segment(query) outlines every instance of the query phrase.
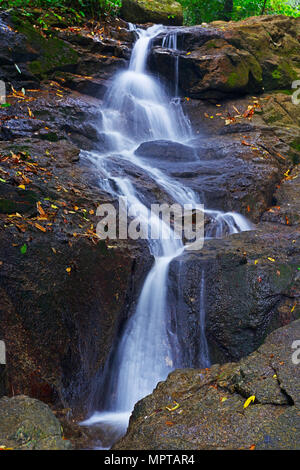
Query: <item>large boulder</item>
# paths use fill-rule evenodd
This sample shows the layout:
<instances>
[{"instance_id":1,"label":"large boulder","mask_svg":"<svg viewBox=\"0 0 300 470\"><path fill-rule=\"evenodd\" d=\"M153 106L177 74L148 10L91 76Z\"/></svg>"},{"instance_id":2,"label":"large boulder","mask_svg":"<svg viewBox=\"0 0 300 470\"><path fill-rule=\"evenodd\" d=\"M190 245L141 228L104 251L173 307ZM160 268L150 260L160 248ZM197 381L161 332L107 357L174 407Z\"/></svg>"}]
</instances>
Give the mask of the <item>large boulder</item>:
<instances>
[{"instance_id":1,"label":"large boulder","mask_svg":"<svg viewBox=\"0 0 300 470\"><path fill-rule=\"evenodd\" d=\"M233 97L239 94L256 94L264 90L290 90L292 82L299 76L300 64L298 53L300 49L299 39L300 23L299 18L291 18L283 16L254 17L240 22L215 22L205 27L199 26L181 28L177 30L178 50L175 52L162 47L162 36L158 37L150 61L151 69L170 81L174 80L175 68L175 56L179 71L179 86L184 96L219 100L227 96Z\"/></svg>"},{"instance_id":2,"label":"large boulder","mask_svg":"<svg viewBox=\"0 0 300 470\"><path fill-rule=\"evenodd\" d=\"M0 434L1 450L67 450L71 448L71 443L63 438L62 433L62 428L58 420L48 406L38 400L30 398L24 395L19 395L11 398L3 397L0 401Z\"/></svg>"},{"instance_id":3,"label":"large boulder","mask_svg":"<svg viewBox=\"0 0 300 470\"><path fill-rule=\"evenodd\" d=\"M241 233L221 240L207 240L201 251L187 253L172 261L170 268L170 292L169 296L172 300L172 323L179 338L180 356L179 363L181 367L200 367L202 346L199 340L201 326L199 319L201 308L205 311L205 326L210 356L212 363L220 362L237 361L260 346L269 332L299 317L299 307L297 303L300 281L298 268L300 261L299 231L297 227L288 227L283 225L260 223L255 231ZM204 273L205 284L200 288Z\"/></svg>"},{"instance_id":4,"label":"large boulder","mask_svg":"<svg viewBox=\"0 0 300 470\"><path fill-rule=\"evenodd\" d=\"M165 382L160 382L153 393L137 403L130 421L128 432L113 448L120 450L196 450L264 449L299 450L300 431L299 424L299 410L300 384L299 367L294 342L300 338L300 319L272 333L258 350L238 363L229 363L222 366L216 365L209 369L195 370L189 369L177 370L170 374ZM254 401L247 406L246 402L251 396Z\"/></svg>"},{"instance_id":5,"label":"large boulder","mask_svg":"<svg viewBox=\"0 0 300 470\"><path fill-rule=\"evenodd\" d=\"M173 162L179 161L183 162L190 161L194 161L198 159L197 151L192 147L177 142L173 142L166 140L160 140L147 142L142 143L135 152L139 156L143 158L150 159Z\"/></svg>"},{"instance_id":6,"label":"large boulder","mask_svg":"<svg viewBox=\"0 0 300 470\"><path fill-rule=\"evenodd\" d=\"M177 2L173 0L163 0L159 1L155 0L124 0L121 11L121 16L127 21L140 24L141 23L158 23L168 25L182 25L183 21L183 17L182 6Z\"/></svg>"}]
</instances>

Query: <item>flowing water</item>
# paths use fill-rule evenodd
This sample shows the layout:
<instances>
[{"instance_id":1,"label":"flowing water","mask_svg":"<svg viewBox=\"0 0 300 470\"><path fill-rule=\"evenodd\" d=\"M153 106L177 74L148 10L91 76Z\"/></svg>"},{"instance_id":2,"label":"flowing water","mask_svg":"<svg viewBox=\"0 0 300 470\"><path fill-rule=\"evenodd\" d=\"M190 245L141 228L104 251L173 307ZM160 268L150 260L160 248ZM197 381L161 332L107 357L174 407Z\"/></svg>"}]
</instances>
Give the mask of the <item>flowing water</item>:
<instances>
[{"instance_id":1,"label":"flowing water","mask_svg":"<svg viewBox=\"0 0 300 470\"><path fill-rule=\"evenodd\" d=\"M174 56L175 96L171 97L158 80L147 72L147 60L152 40L165 31L163 26L155 25L146 30L136 29L137 40L133 49L129 69L116 76L105 98L102 110L102 136L106 152L88 152L85 156L97 166L102 188L116 196L126 196L129 206L134 207L142 226L153 225L161 228L161 239L149 240L149 249L154 258L154 263L145 281L140 294L135 312L128 321L115 352L109 375L108 385L104 391L106 397L104 411L96 413L82 424L87 425L97 425L106 430L107 441L103 443L101 448L107 448L125 432L130 414L136 402L150 393L160 380L165 380L170 371L180 366L173 353L176 340L168 329L168 321L170 314L170 303L168 297L168 274L171 261L184 253L185 248L183 242L173 236L172 229L156 216L150 213L150 204L137 189L129 178L123 175L117 163L112 166L111 156L117 154L119 161L124 160L140 168L154 180L175 201L180 204L190 203L194 207L201 202L198 194L168 176L161 170L139 158L134 152L142 142L162 139L187 144L193 136L190 123L183 112L178 96L178 57ZM206 214L210 216L215 222L206 237L216 237L251 229L250 225L244 217L235 213L224 213L214 210L206 210ZM199 319L200 329L199 346L200 352L198 357L199 367L206 367L210 366L208 347L205 334L205 270L201 274ZM162 46L177 51L177 35L166 33Z\"/></svg>"}]
</instances>

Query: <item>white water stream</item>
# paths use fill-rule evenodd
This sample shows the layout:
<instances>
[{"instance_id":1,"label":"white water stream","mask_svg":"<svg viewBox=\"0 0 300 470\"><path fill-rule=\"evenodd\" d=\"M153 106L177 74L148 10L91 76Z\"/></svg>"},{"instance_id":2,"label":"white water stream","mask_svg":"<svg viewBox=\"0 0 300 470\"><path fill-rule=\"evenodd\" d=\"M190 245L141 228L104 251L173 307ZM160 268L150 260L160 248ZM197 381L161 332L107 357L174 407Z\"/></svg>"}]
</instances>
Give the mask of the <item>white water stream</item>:
<instances>
[{"instance_id":1,"label":"white water stream","mask_svg":"<svg viewBox=\"0 0 300 470\"><path fill-rule=\"evenodd\" d=\"M102 187L113 194L127 197L129 206L133 205L137 208L142 223L148 223L150 215L149 207L128 178L123 176L118 176L118 166L112 173L110 159L113 154L141 168L157 182L171 198L180 204L190 203L194 206L201 202L197 194L135 155L134 152L142 142L162 139L182 143L188 142L192 137L191 125L183 112L179 99L171 99L158 81L145 70L152 39L164 32L164 26L155 25L146 30L136 29L137 39L132 54L129 69L118 74L105 98L102 113L102 131L105 141L106 153L91 152L87 156L96 165L102 177ZM168 288L168 274L171 261L184 252L183 241L172 238L172 229L158 218L154 220L152 215L151 223L160 225L164 236L157 240L149 240L149 248L155 260L142 288L135 312L128 321L118 345L109 375L109 387L103 392L106 396L106 411L98 412L82 424L108 426L111 434L111 443L125 432L130 414L136 402L151 392L158 382L165 379L174 366L170 341L170 334L167 330L169 311ZM206 213L216 221L214 232L207 234L212 237L222 237L224 233L229 234L253 228L244 217L235 213L224 213L207 209ZM199 340L200 345L199 366L208 367L210 363L205 333L205 273L203 269L201 280L201 296L199 318L201 336ZM177 49L177 36L166 34L162 46L172 49ZM178 95L178 60L175 58L175 94Z\"/></svg>"}]
</instances>

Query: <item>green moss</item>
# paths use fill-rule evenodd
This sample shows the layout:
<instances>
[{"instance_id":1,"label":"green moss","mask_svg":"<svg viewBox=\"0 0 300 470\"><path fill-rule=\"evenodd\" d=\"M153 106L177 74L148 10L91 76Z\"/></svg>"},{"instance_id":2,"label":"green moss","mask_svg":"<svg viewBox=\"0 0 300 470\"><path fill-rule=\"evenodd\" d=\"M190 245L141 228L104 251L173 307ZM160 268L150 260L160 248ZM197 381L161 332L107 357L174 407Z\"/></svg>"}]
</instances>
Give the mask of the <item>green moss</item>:
<instances>
[{"instance_id":1,"label":"green moss","mask_svg":"<svg viewBox=\"0 0 300 470\"><path fill-rule=\"evenodd\" d=\"M275 90L272 92L276 93L280 93L290 96L294 93L294 90L286 89L286 90L284 89L282 90L278 89L280 90Z\"/></svg>"},{"instance_id":2,"label":"green moss","mask_svg":"<svg viewBox=\"0 0 300 470\"><path fill-rule=\"evenodd\" d=\"M182 11L182 9L181 5L173 0L165 0L161 1L153 0L136 0L136 4L137 3L142 7L151 11L155 11L156 10L161 12L170 13L170 11L175 14Z\"/></svg>"},{"instance_id":3,"label":"green moss","mask_svg":"<svg viewBox=\"0 0 300 470\"><path fill-rule=\"evenodd\" d=\"M123 0L122 5L122 15L125 20L140 23L150 22L177 25L182 24L183 20L183 15L182 6L177 2L173 0Z\"/></svg>"},{"instance_id":4,"label":"green moss","mask_svg":"<svg viewBox=\"0 0 300 470\"><path fill-rule=\"evenodd\" d=\"M278 69L284 72L293 80L297 79L298 78L298 74L297 73L293 68L288 62L284 61L279 65Z\"/></svg>"},{"instance_id":5,"label":"green moss","mask_svg":"<svg viewBox=\"0 0 300 470\"><path fill-rule=\"evenodd\" d=\"M12 214L16 212L17 210L17 206L13 200L5 199L0 199L0 213L5 214Z\"/></svg>"},{"instance_id":6,"label":"green moss","mask_svg":"<svg viewBox=\"0 0 300 470\"><path fill-rule=\"evenodd\" d=\"M279 69L275 69L272 73L272 77L277 80L278 79L280 79L282 75Z\"/></svg>"},{"instance_id":7,"label":"green moss","mask_svg":"<svg viewBox=\"0 0 300 470\"><path fill-rule=\"evenodd\" d=\"M275 110L273 110L275 111L271 114L264 117L265 121L269 124L271 124L275 122L277 122L283 119L284 117L284 115L279 112Z\"/></svg>"},{"instance_id":8,"label":"green moss","mask_svg":"<svg viewBox=\"0 0 300 470\"><path fill-rule=\"evenodd\" d=\"M229 76L227 82L230 88L235 88L239 83L239 76L236 72L232 72Z\"/></svg>"},{"instance_id":9,"label":"green moss","mask_svg":"<svg viewBox=\"0 0 300 470\"><path fill-rule=\"evenodd\" d=\"M36 30L32 26L28 21L21 20L18 16L13 15L12 19L15 26L20 33L24 34L27 39L30 46L36 50L40 54L40 58L30 63L29 66L30 71L34 74L44 78L47 77L48 72L62 67L68 65L76 64L78 59L78 54L73 48L63 41L57 38L45 38Z\"/></svg>"},{"instance_id":10,"label":"green moss","mask_svg":"<svg viewBox=\"0 0 300 470\"><path fill-rule=\"evenodd\" d=\"M300 138L298 138L294 140L290 145L292 148L300 152Z\"/></svg>"},{"instance_id":11,"label":"green moss","mask_svg":"<svg viewBox=\"0 0 300 470\"><path fill-rule=\"evenodd\" d=\"M47 140L51 142L56 142L60 139L59 138L56 133L52 132L50 132L46 134L41 134L40 136L43 140Z\"/></svg>"},{"instance_id":12,"label":"green moss","mask_svg":"<svg viewBox=\"0 0 300 470\"><path fill-rule=\"evenodd\" d=\"M205 43L205 47L210 48L217 48L219 47L217 43L215 41L211 40L212 41L207 41L209 42Z\"/></svg>"}]
</instances>

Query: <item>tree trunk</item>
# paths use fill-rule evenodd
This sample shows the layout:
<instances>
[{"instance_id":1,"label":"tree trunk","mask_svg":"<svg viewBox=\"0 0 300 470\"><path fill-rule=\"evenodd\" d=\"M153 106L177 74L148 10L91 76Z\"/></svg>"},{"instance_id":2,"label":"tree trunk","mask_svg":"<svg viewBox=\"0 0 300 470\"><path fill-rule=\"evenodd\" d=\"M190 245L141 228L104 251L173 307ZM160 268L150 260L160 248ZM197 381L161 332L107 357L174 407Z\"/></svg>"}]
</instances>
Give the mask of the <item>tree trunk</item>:
<instances>
[{"instance_id":1,"label":"tree trunk","mask_svg":"<svg viewBox=\"0 0 300 470\"><path fill-rule=\"evenodd\" d=\"M225 0L224 7L224 18L226 21L230 21L231 20L231 16L233 9L233 0Z\"/></svg>"},{"instance_id":2,"label":"tree trunk","mask_svg":"<svg viewBox=\"0 0 300 470\"><path fill-rule=\"evenodd\" d=\"M266 6L267 2L267 0L264 0L264 4L261 12L261 15L264 15L265 13Z\"/></svg>"}]
</instances>

